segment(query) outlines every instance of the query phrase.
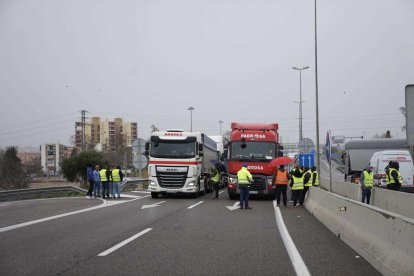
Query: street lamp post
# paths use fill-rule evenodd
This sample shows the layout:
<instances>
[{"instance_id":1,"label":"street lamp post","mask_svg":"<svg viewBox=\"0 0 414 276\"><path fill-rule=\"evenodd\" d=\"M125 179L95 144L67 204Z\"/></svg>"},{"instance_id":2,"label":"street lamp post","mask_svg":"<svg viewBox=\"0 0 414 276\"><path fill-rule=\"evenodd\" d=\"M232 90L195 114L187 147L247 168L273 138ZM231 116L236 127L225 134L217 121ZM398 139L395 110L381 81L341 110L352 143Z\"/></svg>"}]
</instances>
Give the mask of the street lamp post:
<instances>
[{"instance_id":1,"label":"street lamp post","mask_svg":"<svg viewBox=\"0 0 414 276\"><path fill-rule=\"evenodd\" d=\"M196 109L195 108L191 106L191 108L190 106L187 110L191 111L190 112L190 132L192 132L192 111Z\"/></svg>"},{"instance_id":2,"label":"street lamp post","mask_svg":"<svg viewBox=\"0 0 414 276\"><path fill-rule=\"evenodd\" d=\"M302 118L303 120L302 113L302 87L301 74L302 70L305 70L309 68L309 66L305 66L307 67L297 68L299 67L294 67L291 69L298 70L300 74L300 91L299 108L299 143L303 138L303 131Z\"/></svg>"},{"instance_id":3,"label":"street lamp post","mask_svg":"<svg viewBox=\"0 0 414 276\"><path fill-rule=\"evenodd\" d=\"M222 124L225 123L221 120L218 121L218 122L220 126L220 136L222 133Z\"/></svg>"}]
</instances>

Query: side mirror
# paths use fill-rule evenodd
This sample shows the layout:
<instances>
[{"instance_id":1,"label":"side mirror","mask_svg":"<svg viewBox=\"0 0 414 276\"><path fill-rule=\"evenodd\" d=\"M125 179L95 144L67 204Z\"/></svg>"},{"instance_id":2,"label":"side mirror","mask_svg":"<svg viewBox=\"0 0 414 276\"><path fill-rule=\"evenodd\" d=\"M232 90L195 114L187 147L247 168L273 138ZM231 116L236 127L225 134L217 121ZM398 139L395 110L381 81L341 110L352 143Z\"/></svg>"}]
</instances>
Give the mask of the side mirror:
<instances>
[{"instance_id":1,"label":"side mirror","mask_svg":"<svg viewBox=\"0 0 414 276\"><path fill-rule=\"evenodd\" d=\"M146 142L145 145L145 151L149 151L150 142Z\"/></svg>"},{"instance_id":2,"label":"side mirror","mask_svg":"<svg viewBox=\"0 0 414 276\"><path fill-rule=\"evenodd\" d=\"M281 152L284 148L283 146L279 145L278 148Z\"/></svg>"},{"instance_id":3,"label":"side mirror","mask_svg":"<svg viewBox=\"0 0 414 276\"><path fill-rule=\"evenodd\" d=\"M200 153L203 151L203 144L198 144L198 149Z\"/></svg>"}]
</instances>

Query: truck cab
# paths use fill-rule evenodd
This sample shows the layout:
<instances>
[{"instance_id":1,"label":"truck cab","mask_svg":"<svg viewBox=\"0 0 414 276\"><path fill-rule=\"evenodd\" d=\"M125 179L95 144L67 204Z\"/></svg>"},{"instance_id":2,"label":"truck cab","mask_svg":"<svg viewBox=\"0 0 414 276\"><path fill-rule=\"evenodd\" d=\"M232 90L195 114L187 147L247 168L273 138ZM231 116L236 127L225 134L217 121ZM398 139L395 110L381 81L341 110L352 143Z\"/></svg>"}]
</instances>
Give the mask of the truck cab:
<instances>
[{"instance_id":1,"label":"truck cab","mask_svg":"<svg viewBox=\"0 0 414 276\"><path fill-rule=\"evenodd\" d=\"M146 146L146 154L149 159L148 173L149 177L149 184L148 188L153 198L157 198L159 194L175 194L179 193L186 194L190 194L196 197L200 194L205 194L207 186L206 180L213 166L210 161L217 158L217 144L207 136L199 132L185 132L181 130L168 130L166 131L154 132Z\"/></svg>"}]
</instances>

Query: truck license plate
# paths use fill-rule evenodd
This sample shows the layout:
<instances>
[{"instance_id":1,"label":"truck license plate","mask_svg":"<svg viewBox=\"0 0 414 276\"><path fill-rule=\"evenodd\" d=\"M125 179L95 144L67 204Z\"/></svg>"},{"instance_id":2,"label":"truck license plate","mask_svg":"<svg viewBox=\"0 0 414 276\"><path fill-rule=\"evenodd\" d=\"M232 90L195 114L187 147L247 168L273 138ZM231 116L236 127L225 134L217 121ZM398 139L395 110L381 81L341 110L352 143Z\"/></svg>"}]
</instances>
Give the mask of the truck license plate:
<instances>
[{"instance_id":1,"label":"truck license plate","mask_svg":"<svg viewBox=\"0 0 414 276\"><path fill-rule=\"evenodd\" d=\"M249 191L249 194L258 194L258 191Z\"/></svg>"},{"instance_id":2,"label":"truck license plate","mask_svg":"<svg viewBox=\"0 0 414 276\"><path fill-rule=\"evenodd\" d=\"M167 193L176 193L179 191L177 190L168 190Z\"/></svg>"}]
</instances>

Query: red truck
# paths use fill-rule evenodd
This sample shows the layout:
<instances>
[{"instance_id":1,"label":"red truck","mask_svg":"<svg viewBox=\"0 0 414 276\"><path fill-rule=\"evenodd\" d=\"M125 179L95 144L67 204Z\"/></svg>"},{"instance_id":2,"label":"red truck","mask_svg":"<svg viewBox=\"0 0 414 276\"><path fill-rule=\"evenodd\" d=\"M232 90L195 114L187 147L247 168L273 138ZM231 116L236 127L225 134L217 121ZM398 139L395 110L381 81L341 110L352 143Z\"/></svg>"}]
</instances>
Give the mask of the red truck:
<instances>
[{"instance_id":1,"label":"red truck","mask_svg":"<svg viewBox=\"0 0 414 276\"><path fill-rule=\"evenodd\" d=\"M282 151L283 147L279 145L278 123L266 124L245 124L232 122L231 127L232 131L230 137L230 141L227 148L227 155L228 181L227 188L230 199L237 199L240 194L237 183L237 173L244 163L248 165L248 169L252 175L254 182L250 187L250 194L265 196L270 196L273 200L275 197L275 191L272 185L272 176L274 172L274 168L269 166L269 163L275 158L283 155Z\"/></svg>"}]
</instances>

